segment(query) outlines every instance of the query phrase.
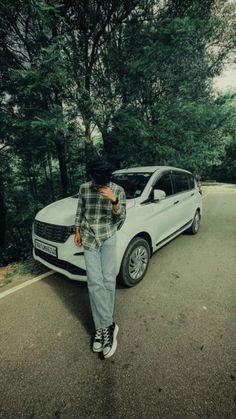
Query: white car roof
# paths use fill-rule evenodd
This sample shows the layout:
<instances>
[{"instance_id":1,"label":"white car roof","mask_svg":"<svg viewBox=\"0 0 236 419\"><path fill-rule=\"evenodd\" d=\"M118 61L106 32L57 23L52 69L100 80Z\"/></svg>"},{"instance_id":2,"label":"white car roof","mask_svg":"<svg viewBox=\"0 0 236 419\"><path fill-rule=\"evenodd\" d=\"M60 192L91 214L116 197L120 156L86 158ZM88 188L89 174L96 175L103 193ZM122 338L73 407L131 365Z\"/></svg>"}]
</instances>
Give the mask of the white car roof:
<instances>
[{"instance_id":1,"label":"white car roof","mask_svg":"<svg viewBox=\"0 0 236 419\"><path fill-rule=\"evenodd\" d=\"M179 168L170 166L141 166L137 167L132 167L124 169L115 170L113 173L129 173L140 172L140 173L144 172L148 173L146 172L154 173L155 171L162 170L180 170L185 172L190 173L189 171Z\"/></svg>"}]
</instances>

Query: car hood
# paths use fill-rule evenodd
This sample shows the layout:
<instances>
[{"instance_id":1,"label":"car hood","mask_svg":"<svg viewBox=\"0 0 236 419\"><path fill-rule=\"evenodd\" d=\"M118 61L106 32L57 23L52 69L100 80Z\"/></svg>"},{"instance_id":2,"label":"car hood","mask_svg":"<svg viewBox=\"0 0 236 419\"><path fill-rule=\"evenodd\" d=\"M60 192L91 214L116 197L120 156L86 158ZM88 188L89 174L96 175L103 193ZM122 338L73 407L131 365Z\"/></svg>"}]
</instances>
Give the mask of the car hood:
<instances>
[{"instance_id":1,"label":"car hood","mask_svg":"<svg viewBox=\"0 0 236 419\"><path fill-rule=\"evenodd\" d=\"M74 225L75 218L76 214L78 200L76 198L68 197L52 203L48 205L42 209L36 214L35 218L36 220L52 224L67 226ZM127 213L129 209L135 205L135 199L127 199L126 203Z\"/></svg>"}]
</instances>

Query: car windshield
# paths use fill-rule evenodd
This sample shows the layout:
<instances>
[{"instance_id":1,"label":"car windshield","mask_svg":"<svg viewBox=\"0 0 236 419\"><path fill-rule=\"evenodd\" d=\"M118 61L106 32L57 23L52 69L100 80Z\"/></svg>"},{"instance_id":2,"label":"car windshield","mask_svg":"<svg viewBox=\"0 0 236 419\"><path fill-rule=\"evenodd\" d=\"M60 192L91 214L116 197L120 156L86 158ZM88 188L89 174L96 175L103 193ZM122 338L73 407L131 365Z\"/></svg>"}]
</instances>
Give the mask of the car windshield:
<instances>
[{"instance_id":1,"label":"car windshield","mask_svg":"<svg viewBox=\"0 0 236 419\"><path fill-rule=\"evenodd\" d=\"M142 193L148 181L152 174L153 173L147 172L132 172L128 173L114 173L112 176L111 181L121 186L122 186L125 191L126 197L127 199L131 199L139 197ZM70 196L73 198L78 198L78 193L74 194L76 195Z\"/></svg>"},{"instance_id":2,"label":"car windshield","mask_svg":"<svg viewBox=\"0 0 236 419\"><path fill-rule=\"evenodd\" d=\"M142 193L148 181L152 174L153 173L146 172L148 173L140 172L132 172L128 173L114 173L112 176L111 181L121 186L122 186L125 191L126 197L128 199L136 198L140 196Z\"/></svg>"}]
</instances>

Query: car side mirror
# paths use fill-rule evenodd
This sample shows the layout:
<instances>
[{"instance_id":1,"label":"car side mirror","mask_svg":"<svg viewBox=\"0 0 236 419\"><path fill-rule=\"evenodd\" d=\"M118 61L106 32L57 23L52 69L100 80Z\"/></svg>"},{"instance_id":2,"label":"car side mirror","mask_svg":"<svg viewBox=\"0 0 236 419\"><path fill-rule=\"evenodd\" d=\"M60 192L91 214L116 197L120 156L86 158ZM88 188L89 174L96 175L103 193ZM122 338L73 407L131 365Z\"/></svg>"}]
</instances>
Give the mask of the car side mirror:
<instances>
[{"instance_id":1,"label":"car side mirror","mask_svg":"<svg viewBox=\"0 0 236 419\"><path fill-rule=\"evenodd\" d=\"M154 192L154 201L158 201L162 200L166 198L166 193L162 190L156 189L152 192Z\"/></svg>"}]
</instances>

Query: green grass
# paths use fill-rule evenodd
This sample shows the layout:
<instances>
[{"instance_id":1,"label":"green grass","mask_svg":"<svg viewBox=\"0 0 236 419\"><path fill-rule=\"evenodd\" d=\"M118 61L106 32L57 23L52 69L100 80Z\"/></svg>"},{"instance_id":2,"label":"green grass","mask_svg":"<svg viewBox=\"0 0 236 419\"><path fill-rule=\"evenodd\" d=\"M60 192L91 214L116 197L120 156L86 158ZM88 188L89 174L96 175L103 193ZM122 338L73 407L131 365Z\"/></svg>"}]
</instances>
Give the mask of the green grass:
<instances>
[{"instance_id":1,"label":"green grass","mask_svg":"<svg viewBox=\"0 0 236 419\"><path fill-rule=\"evenodd\" d=\"M48 268L32 258L30 258L26 260L21 262L15 262L11 264L11 266L10 270L6 272L0 280L0 288L1 288L15 280L16 281L23 278L27 280L39 275L49 270L48 269Z\"/></svg>"}]
</instances>

